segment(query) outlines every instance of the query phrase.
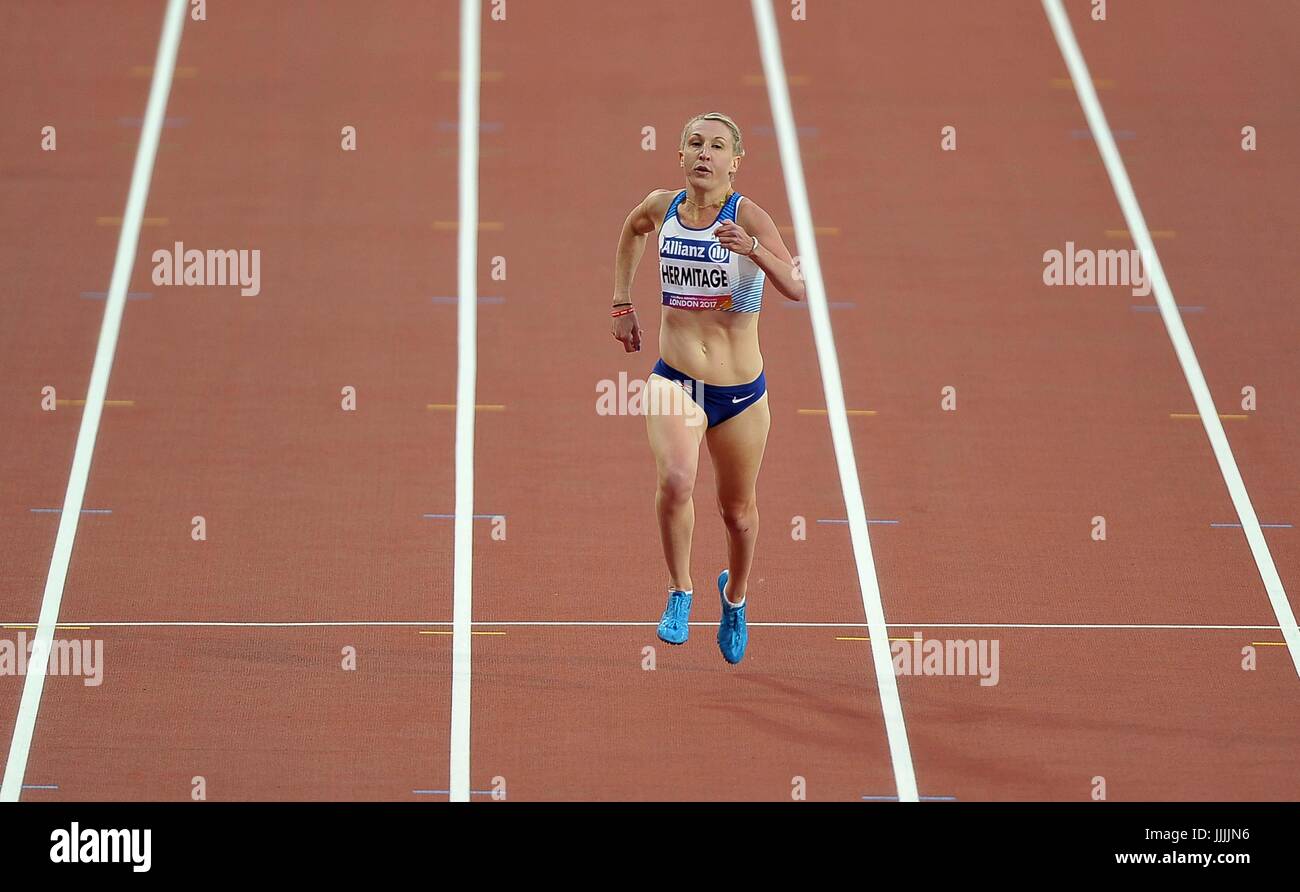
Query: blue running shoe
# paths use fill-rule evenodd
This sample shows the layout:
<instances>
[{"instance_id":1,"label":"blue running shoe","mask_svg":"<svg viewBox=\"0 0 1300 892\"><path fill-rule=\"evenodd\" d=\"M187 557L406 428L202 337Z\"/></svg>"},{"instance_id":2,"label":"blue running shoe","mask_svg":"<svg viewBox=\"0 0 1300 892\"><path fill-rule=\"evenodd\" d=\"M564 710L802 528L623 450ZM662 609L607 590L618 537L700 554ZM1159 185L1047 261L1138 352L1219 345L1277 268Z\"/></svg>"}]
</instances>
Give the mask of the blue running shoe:
<instances>
[{"instance_id":1,"label":"blue running shoe","mask_svg":"<svg viewBox=\"0 0 1300 892\"><path fill-rule=\"evenodd\" d=\"M748 636L746 617L747 602L739 606L732 606L728 601L725 593L730 570L724 569L718 577L718 587L722 604L722 614L717 639L722 654L729 664L737 664L742 660L747 646Z\"/></svg>"},{"instance_id":2,"label":"blue running shoe","mask_svg":"<svg viewBox=\"0 0 1300 892\"><path fill-rule=\"evenodd\" d=\"M685 643L689 635L689 615L692 603L692 593L670 589L668 603L657 629L658 637L666 643L677 645Z\"/></svg>"}]
</instances>

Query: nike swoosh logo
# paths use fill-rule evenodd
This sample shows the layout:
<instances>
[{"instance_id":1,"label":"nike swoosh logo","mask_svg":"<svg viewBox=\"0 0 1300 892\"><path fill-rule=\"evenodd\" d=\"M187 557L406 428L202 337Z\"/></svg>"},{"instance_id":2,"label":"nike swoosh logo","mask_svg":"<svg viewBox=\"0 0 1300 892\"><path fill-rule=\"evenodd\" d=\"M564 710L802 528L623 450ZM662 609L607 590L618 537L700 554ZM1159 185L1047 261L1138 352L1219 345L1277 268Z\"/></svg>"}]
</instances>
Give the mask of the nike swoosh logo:
<instances>
[{"instance_id":1,"label":"nike swoosh logo","mask_svg":"<svg viewBox=\"0 0 1300 892\"><path fill-rule=\"evenodd\" d=\"M751 398L756 394L751 394L743 398L739 398L733 397L731 402L734 404L739 403Z\"/></svg>"}]
</instances>

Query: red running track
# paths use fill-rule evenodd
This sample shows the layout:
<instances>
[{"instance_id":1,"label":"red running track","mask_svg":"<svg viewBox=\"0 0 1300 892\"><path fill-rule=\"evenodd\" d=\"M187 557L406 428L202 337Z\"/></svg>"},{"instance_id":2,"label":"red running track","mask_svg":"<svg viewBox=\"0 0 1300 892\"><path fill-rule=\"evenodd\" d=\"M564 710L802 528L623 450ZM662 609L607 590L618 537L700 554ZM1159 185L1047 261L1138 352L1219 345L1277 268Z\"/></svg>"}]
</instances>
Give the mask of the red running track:
<instances>
[{"instance_id":1,"label":"red running track","mask_svg":"<svg viewBox=\"0 0 1300 892\"><path fill-rule=\"evenodd\" d=\"M201 776L209 799L447 799L453 531L455 374L458 7L453 4L243 4L185 29L130 291L116 362L103 414L85 505L112 511L82 518L59 617L105 642L104 684L50 678L24 778L23 799L188 799ZM1284 647L1259 645L1257 669L1242 671L1242 647L1282 639L1242 531L1210 526L1237 519L1206 439L1187 387L1160 319L1124 288L1045 287L1042 252L1063 246L1126 247L1121 214L1045 18L1036 4L951 4L933 10L821 8L779 26L848 407L877 413L849 417L868 517L870 534L890 636L997 641L1001 658L996 686L965 676L898 678L912 761L922 797L1088 800L1102 776L1110 799L1297 799L1296 672ZM506 22L483 19L475 468L470 788L520 799L787 799L798 776L813 800L892 796L896 791L849 538L839 483L807 309L768 289L762 334L774 423L759 491L763 522L746 662L728 668L713 646L711 584L725 552L702 461L694 568L700 624L684 649L659 646L652 630L666 587L653 513L653 471L641 418L596 413L598 382L645 376L655 358L654 264L643 262L635 293L650 338L638 356L610 344L603 309L619 221L650 188L674 186L676 136L688 115L719 107L745 127L748 151L737 185L785 224L792 220L748 3L707 12L574 1L561 7L511 3ZM1287 300L1295 123L1281 100L1300 21L1288 8L1260 2L1250 17L1206 3L1179 5L1176 41L1168 3L1073 22L1152 230L1179 304L1216 402L1228 414L1245 384L1258 388L1259 409L1224 426L1261 521L1295 522L1296 310ZM141 3L113 14L49 10L5 29L10 79L34 84L6 117L4 186L7 269L0 385L4 390L4 621L35 623L58 517L29 509L62 505L80 408L40 411L40 387L84 397L103 301L118 233L95 218L120 214L142 113L163 4ZM151 252L173 244L262 250L262 290L153 286ZM1298 578L1294 527L1265 531L1284 584ZM40 35L58 35L58 80L34 82ZM11 733L23 679L0 677L0 723ZM43 122L60 121L58 152L32 151ZM1240 152L1240 125L1259 122L1260 152ZM358 151L341 151L342 126L357 127ZM939 149L943 126L957 127L957 151ZM192 517L205 517L207 541L192 540ZM657 150L641 149L644 126L656 127ZM942 388L956 388L956 411L940 407Z\"/></svg>"}]
</instances>

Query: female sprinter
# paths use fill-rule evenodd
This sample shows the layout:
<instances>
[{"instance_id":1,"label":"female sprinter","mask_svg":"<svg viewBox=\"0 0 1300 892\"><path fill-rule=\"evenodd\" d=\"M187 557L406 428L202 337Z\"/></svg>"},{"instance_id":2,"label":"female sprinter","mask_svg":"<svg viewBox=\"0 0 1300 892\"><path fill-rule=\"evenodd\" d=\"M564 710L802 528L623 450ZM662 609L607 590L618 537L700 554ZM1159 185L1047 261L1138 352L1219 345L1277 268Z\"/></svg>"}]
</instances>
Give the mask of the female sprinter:
<instances>
[{"instance_id":1,"label":"female sprinter","mask_svg":"<svg viewBox=\"0 0 1300 892\"><path fill-rule=\"evenodd\" d=\"M693 117L684 128L678 150L687 188L653 191L626 217L616 257L612 333L628 353L640 350L642 333L629 293L649 233L660 227L659 256L662 303L659 358L644 391L649 442L658 468L656 510L670 579L668 603L657 631L661 640L674 645L687 641L693 592L690 559L694 521L693 494L701 439L706 437L716 476L718 506L727 531L729 565L717 578L722 610L717 640L724 658L733 665L742 659L747 645L746 596L758 529L755 487L771 421L757 334L764 279L769 276L782 294L795 301L805 297L804 285L769 213L730 188L744 152L740 130L728 116L714 112Z\"/></svg>"}]
</instances>

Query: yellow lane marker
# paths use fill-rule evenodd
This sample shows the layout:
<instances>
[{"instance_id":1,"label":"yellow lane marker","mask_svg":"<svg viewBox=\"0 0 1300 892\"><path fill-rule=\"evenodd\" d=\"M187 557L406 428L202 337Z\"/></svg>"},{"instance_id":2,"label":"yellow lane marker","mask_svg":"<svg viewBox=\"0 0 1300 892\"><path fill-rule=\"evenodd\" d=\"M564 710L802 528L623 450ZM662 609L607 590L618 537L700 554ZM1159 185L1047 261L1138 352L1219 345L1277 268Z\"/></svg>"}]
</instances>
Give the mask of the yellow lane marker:
<instances>
[{"instance_id":1,"label":"yellow lane marker","mask_svg":"<svg viewBox=\"0 0 1300 892\"><path fill-rule=\"evenodd\" d=\"M453 631L449 630L444 631L440 630L420 630L418 634L425 635L453 635ZM505 631L472 631L473 635L503 636L507 634Z\"/></svg>"},{"instance_id":2,"label":"yellow lane marker","mask_svg":"<svg viewBox=\"0 0 1300 892\"><path fill-rule=\"evenodd\" d=\"M507 406L499 404L476 404L474 409L486 411L503 411ZM456 404L428 404L426 409L433 410L455 410Z\"/></svg>"},{"instance_id":3,"label":"yellow lane marker","mask_svg":"<svg viewBox=\"0 0 1300 892\"><path fill-rule=\"evenodd\" d=\"M458 231L459 227L459 221L433 221L433 228L438 231ZM480 221L478 225L479 231L504 231L504 223L493 221Z\"/></svg>"},{"instance_id":4,"label":"yellow lane marker","mask_svg":"<svg viewBox=\"0 0 1300 892\"><path fill-rule=\"evenodd\" d=\"M1286 642L1251 642L1251 645L1258 646L1277 646L1284 647L1286 646Z\"/></svg>"},{"instance_id":5,"label":"yellow lane marker","mask_svg":"<svg viewBox=\"0 0 1300 892\"><path fill-rule=\"evenodd\" d=\"M859 415L874 416L879 413L875 410L850 409L846 410L846 415ZM797 410L798 414L821 415L827 414L827 409L806 409L802 408Z\"/></svg>"}]
</instances>

